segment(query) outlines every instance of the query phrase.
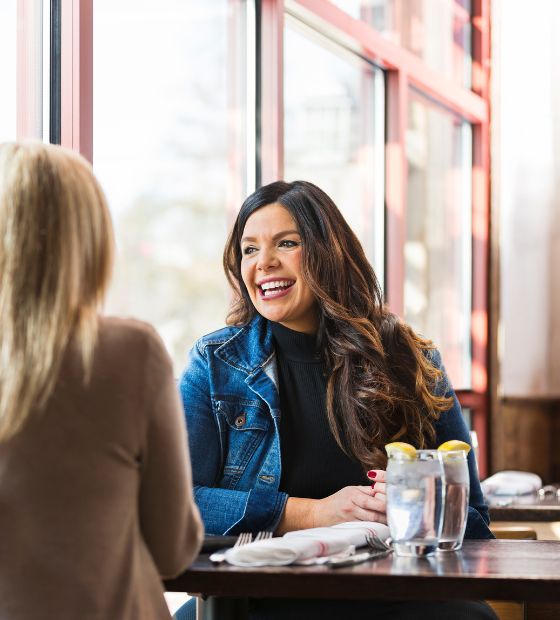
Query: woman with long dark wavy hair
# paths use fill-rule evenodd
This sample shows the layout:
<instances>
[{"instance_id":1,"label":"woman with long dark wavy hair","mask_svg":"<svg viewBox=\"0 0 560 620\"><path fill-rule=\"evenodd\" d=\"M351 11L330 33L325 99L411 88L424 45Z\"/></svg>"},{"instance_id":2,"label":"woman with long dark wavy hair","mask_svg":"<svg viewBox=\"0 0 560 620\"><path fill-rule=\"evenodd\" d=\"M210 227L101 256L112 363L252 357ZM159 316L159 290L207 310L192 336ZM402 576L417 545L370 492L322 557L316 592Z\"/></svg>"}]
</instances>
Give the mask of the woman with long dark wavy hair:
<instances>
[{"instance_id":1,"label":"woman with long dark wavy hair","mask_svg":"<svg viewBox=\"0 0 560 620\"><path fill-rule=\"evenodd\" d=\"M235 294L227 319L228 327L201 338L193 348L180 385L189 429L195 494L207 531L220 534L273 529L278 535L293 530L356 520L386 522L384 445L401 440L422 448L434 447L450 439L470 440L459 406L435 347L385 307L380 286L359 242L333 201L311 182L276 182L260 188L243 203L224 250L224 269ZM252 618L294 617L337 617L341 614L379 618L422 617L423 604L381 603L347 603L341 608L337 602L253 601ZM466 537L492 538L472 451L469 455L471 493ZM458 618L490 618L493 613L481 602L446 603L446 613ZM426 613L433 619L434 604L426 606Z\"/></svg>"}]
</instances>

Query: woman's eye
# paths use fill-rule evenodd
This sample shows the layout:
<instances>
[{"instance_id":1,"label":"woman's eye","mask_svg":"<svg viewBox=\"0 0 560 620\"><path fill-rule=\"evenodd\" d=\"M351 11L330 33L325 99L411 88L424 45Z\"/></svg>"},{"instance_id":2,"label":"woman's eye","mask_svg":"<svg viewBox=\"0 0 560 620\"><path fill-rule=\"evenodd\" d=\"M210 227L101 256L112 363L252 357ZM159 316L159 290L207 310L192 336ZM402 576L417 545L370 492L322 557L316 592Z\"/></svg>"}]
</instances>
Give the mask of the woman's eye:
<instances>
[{"instance_id":1,"label":"woman's eye","mask_svg":"<svg viewBox=\"0 0 560 620\"><path fill-rule=\"evenodd\" d=\"M291 248L299 246L298 242L293 240L285 239L286 240L282 240L279 244L279 247L284 247Z\"/></svg>"},{"instance_id":2,"label":"woman's eye","mask_svg":"<svg viewBox=\"0 0 560 620\"><path fill-rule=\"evenodd\" d=\"M242 253L245 255L249 255L256 251L256 248L252 246L248 246L244 248L243 247Z\"/></svg>"}]
</instances>

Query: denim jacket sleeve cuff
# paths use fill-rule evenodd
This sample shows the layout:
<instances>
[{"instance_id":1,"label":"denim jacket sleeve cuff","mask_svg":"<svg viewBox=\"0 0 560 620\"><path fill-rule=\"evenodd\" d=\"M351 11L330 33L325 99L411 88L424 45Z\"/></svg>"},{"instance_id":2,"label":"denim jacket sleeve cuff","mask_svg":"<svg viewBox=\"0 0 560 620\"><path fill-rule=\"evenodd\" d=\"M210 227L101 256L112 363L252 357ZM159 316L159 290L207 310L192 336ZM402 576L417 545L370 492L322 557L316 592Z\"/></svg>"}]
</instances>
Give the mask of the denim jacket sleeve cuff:
<instances>
[{"instance_id":1,"label":"denim jacket sleeve cuff","mask_svg":"<svg viewBox=\"0 0 560 620\"><path fill-rule=\"evenodd\" d=\"M235 534L245 531L275 530L282 515L288 498L288 494L268 489L253 488L249 491L232 490L220 488L199 487L195 489L195 498L205 523L206 532L217 534Z\"/></svg>"},{"instance_id":2,"label":"denim jacket sleeve cuff","mask_svg":"<svg viewBox=\"0 0 560 620\"><path fill-rule=\"evenodd\" d=\"M280 492L272 492L268 489L261 489L257 487L252 489L248 494L242 517L227 530L226 534L234 534L244 531L275 530L284 511L288 496L287 494Z\"/></svg>"}]
</instances>

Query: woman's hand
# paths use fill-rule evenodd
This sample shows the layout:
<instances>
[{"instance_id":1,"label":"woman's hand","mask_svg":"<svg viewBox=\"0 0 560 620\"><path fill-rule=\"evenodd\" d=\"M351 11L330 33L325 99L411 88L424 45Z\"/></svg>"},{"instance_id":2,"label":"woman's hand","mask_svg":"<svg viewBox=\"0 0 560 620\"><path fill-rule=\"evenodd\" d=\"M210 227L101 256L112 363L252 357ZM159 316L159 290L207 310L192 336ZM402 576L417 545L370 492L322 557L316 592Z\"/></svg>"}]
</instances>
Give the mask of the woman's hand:
<instances>
[{"instance_id":1,"label":"woman's hand","mask_svg":"<svg viewBox=\"0 0 560 620\"><path fill-rule=\"evenodd\" d=\"M371 486L349 486L344 488L332 495L320 500L292 497L288 498L284 512L276 530L276 535L282 535L288 531L334 525L341 522L362 520L386 523L386 499L385 470L370 470L367 475L372 481Z\"/></svg>"},{"instance_id":2,"label":"woman's hand","mask_svg":"<svg viewBox=\"0 0 560 620\"><path fill-rule=\"evenodd\" d=\"M314 526L328 526L347 521L373 521L386 523L385 471L381 470L368 471L368 476L376 481L370 486L351 486L345 487L332 495L320 500L316 500L313 506L313 516Z\"/></svg>"},{"instance_id":3,"label":"woman's hand","mask_svg":"<svg viewBox=\"0 0 560 620\"><path fill-rule=\"evenodd\" d=\"M374 493L374 497L380 501L383 506L382 510L384 517L383 523L386 523L386 482L385 484L386 474L385 470L371 470L366 473L368 477L372 482L371 487Z\"/></svg>"}]
</instances>

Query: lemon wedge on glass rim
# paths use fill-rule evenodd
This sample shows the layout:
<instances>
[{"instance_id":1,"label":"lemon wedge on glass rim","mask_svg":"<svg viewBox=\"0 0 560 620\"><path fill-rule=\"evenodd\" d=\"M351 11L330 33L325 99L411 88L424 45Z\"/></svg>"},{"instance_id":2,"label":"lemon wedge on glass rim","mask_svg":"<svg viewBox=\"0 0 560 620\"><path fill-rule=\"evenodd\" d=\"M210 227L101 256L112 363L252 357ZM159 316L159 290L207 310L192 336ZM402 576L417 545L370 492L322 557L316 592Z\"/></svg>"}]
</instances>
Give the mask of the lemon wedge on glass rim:
<instances>
[{"instance_id":1,"label":"lemon wedge on glass rim","mask_svg":"<svg viewBox=\"0 0 560 620\"><path fill-rule=\"evenodd\" d=\"M441 452L449 452L453 451L464 450L467 454L471 450L471 446L467 443L463 441L457 440L449 440L440 445L437 450Z\"/></svg>"},{"instance_id":2,"label":"lemon wedge on glass rim","mask_svg":"<svg viewBox=\"0 0 560 620\"><path fill-rule=\"evenodd\" d=\"M392 453L400 453L405 455L412 459L416 457L416 448L409 443L401 442L393 442L385 445L385 450L388 456L391 456Z\"/></svg>"}]
</instances>

